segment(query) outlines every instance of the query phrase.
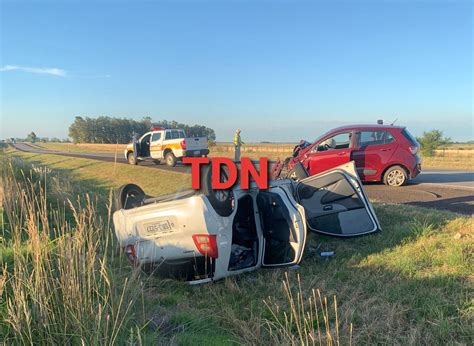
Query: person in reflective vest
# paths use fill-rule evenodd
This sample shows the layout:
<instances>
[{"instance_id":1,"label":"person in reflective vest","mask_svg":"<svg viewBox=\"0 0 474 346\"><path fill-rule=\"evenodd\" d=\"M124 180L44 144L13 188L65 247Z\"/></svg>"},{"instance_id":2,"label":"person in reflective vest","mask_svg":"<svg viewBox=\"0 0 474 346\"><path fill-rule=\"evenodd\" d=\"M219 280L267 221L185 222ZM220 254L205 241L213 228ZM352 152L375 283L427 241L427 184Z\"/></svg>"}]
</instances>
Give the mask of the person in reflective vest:
<instances>
[{"instance_id":1,"label":"person in reflective vest","mask_svg":"<svg viewBox=\"0 0 474 346\"><path fill-rule=\"evenodd\" d=\"M241 145L246 143L244 143L241 139L240 134L240 129L236 129L235 132L233 140L233 142L235 149L235 161L240 161L241 149Z\"/></svg>"}]
</instances>

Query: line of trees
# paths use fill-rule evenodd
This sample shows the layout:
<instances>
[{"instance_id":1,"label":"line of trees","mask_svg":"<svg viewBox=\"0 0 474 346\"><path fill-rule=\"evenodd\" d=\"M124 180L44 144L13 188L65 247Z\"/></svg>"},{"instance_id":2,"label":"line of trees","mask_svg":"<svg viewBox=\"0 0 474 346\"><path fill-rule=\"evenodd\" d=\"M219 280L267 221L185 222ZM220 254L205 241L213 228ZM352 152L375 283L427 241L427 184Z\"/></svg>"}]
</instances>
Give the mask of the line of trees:
<instances>
[{"instance_id":1,"label":"line of trees","mask_svg":"<svg viewBox=\"0 0 474 346\"><path fill-rule=\"evenodd\" d=\"M14 138L9 139L11 140L15 139L13 140L20 142L40 143L38 142L46 143L50 142L61 143L67 143L71 141L68 139L62 139L55 137L49 138L51 137L38 137L34 131L32 131L25 137L27 138L18 138L20 137Z\"/></svg>"},{"instance_id":2,"label":"line of trees","mask_svg":"<svg viewBox=\"0 0 474 346\"><path fill-rule=\"evenodd\" d=\"M210 142L214 142L216 138L214 130L210 128L200 125L189 125L180 123L173 121L164 120L154 123L150 117L146 117L139 121L125 118L115 118L104 116L95 118L76 116L74 121L69 128L69 137L76 143L128 143L134 134L141 135L150 130L151 127L156 126L167 128L179 128L184 129L187 135L191 137L202 136L207 136Z\"/></svg>"}]
</instances>

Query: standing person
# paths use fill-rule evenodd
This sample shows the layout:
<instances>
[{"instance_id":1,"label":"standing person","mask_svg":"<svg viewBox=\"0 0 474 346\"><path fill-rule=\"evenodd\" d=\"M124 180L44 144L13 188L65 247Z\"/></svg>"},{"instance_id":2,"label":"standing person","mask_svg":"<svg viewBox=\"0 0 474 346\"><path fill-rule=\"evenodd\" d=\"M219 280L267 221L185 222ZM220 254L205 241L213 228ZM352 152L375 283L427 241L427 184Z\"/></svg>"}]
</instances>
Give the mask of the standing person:
<instances>
[{"instance_id":1,"label":"standing person","mask_svg":"<svg viewBox=\"0 0 474 346\"><path fill-rule=\"evenodd\" d=\"M240 129L236 129L235 132L233 140L233 142L235 149L235 161L240 161L240 157L241 147L242 144L246 144L241 140L240 133Z\"/></svg>"}]
</instances>

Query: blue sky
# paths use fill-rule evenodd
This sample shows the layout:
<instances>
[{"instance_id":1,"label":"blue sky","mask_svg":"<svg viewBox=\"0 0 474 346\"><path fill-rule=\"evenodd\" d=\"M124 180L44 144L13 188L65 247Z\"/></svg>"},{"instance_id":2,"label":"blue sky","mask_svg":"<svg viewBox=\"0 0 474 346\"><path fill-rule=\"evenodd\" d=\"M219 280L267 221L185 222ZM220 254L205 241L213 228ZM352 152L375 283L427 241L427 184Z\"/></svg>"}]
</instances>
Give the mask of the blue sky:
<instances>
[{"instance_id":1,"label":"blue sky","mask_svg":"<svg viewBox=\"0 0 474 346\"><path fill-rule=\"evenodd\" d=\"M0 137L24 136L33 129L39 136L66 137L68 127L76 116L152 117L206 125L215 129L219 141L230 141L234 128L241 128L244 141L296 141L302 138L313 139L330 128L349 123L373 123L380 118L408 126L415 135L434 128L442 130L454 140L473 140L473 81L472 60L473 7L470 1L376 1L327 2L315 1L169 1L21 2L1 1L1 112Z\"/></svg>"}]
</instances>

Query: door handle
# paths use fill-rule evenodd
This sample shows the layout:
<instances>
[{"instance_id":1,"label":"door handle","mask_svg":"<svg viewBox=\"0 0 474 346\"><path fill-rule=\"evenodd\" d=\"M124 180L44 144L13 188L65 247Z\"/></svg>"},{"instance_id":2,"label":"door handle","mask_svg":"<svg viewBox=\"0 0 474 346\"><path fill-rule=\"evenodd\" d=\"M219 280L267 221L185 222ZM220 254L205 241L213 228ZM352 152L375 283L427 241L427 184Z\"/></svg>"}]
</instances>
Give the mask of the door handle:
<instances>
[{"instance_id":1,"label":"door handle","mask_svg":"<svg viewBox=\"0 0 474 346\"><path fill-rule=\"evenodd\" d=\"M346 154L346 152L342 152L337 154L339 155L337 156L342 156Z\"/></svg>"},{"instance_id":2,"label":"door handle","mask_svg":"<svg viewBox=\"0 0 474 346\"><path fill-rule=\"evenodd\" d=\"M393 149L381 149L379 150L384 152L386 151L390 151Z\"/></svg>"}]
</instances>

